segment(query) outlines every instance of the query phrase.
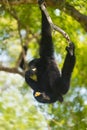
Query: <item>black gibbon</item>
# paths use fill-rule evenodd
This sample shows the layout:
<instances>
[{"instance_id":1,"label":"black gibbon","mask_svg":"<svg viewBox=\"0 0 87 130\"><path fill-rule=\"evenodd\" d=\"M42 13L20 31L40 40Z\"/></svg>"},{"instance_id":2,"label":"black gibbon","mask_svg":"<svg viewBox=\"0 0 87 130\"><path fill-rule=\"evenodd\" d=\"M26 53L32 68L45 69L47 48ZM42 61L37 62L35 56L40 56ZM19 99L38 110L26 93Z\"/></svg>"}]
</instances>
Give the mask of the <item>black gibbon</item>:
<instances>
[{"instance_id":1,"label":"black gibbon","mask_svg":"<svg viewBox=\"0 0 87 130\"><path fill-rule=\"evenodd\" d=\"M40 49L39 55L40 53L40 58L32 60L29 64L30 69L25 72L25 80L29 86L33 89L33 94L35 98L38 102L45 103L55 103L53 102L58 101L62 102L63 100L63 95L67 93L69 89L71 76L73 69L75 65L75 52L74 54L75 47L73 43L70 43L69 46L66 47L67 52L66 57L60 74L60 72L57 66L54 56L54 49L51 32L51 28L49 23L42 9L41 8L42 20L42 27L41 40L39 45L40 47L39 51ZM34 80L30 77L35 74L36 74L37 78L37 81Z\"/></svg>"}]
</instances>

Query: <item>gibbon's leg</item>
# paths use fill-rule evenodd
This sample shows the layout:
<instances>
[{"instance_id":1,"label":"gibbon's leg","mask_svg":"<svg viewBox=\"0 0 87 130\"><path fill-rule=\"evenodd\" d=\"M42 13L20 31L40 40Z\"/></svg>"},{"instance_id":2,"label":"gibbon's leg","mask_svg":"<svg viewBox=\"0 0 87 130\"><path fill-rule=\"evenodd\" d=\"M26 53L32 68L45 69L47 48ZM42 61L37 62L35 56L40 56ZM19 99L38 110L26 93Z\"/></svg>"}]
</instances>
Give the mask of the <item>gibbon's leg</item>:
<instances>
[{"instance_id":1,"label":"gibbon's leg","mask_svg":"<svg viewBox=\"0 0 87 130\"><path fill-rule=\"evenodd\" d=\"M71 75L73 71L75 64L76 59L74 51L75 47L73 43L71 43L69 47L66 47L67 53L64 63L62 70L61 84L61 90L62 94L65 94L69 89Z\"/></svg>"}]
</instances>

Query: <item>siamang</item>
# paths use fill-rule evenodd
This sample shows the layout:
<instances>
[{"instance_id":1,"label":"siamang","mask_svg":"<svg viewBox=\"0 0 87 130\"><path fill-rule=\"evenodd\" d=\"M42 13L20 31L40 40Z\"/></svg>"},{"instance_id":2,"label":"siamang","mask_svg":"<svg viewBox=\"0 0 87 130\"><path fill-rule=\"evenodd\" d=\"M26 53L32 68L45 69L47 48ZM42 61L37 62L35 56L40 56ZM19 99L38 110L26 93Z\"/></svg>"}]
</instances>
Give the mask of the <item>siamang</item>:
<instances>
[{"instance_id":1,"label":"siamang","mask_svg":"<svg viewBox=\"0 0 87 130\"><path fill-rule=\"evenodd\" d=\"M73 69L75 65L75 47L73 43L71 42L66 48L67 52L63 67L61 71L61 74L57 66L54 56L54 48L52 39L51 28L46 16L42 9L40 8L42 16L42 28L41 39L39 45L40 47L39 51L40 57L41 58L33 59L29 64L30 69L25 72L25 80L29 86L33 89L33 94L35 98L38 102L45 103L53 103L57 101L63 102L63 95L67 93L69 89L71 76ZM30 77L35 74L36 74L37 80L34 80Z\"/></svg>"}]
</instances>

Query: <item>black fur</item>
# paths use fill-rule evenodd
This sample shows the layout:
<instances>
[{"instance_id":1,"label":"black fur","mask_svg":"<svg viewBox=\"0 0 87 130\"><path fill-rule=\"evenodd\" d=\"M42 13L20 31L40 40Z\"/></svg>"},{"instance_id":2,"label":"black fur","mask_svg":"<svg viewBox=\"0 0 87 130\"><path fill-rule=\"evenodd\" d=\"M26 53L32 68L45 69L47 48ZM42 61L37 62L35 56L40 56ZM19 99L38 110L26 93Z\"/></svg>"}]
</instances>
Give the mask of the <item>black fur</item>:
<instances>
[{"instance_id":1,"label":"black fur","mask_svg":"<svg viewBox=\"0 0 87 130\"><path fill-rule=\"evenodd\" d=\"M67 53L64 64L62 70L61 75L60 72L55 61L54 54L54 49L52 39L51 32L51 28L45 15L43 11L41 9L42 19L42 32L41 36L42 36L40 44L40 57L41 58L32 60L29 64L30 68L32 66L36 68L36 70L34 73L31 69L27 71L26 71L25 75L25 79L28 84L34 91L34 96L37 101L44 103L52 103L58 100L61 102L63 101L63 94L66 94L69 89L71 75L75 64L74 46L74 45L72 42L69 47L66 47ZM35 73L37 77L37 81L34 81L30 76L34 74ZM40 95L37 96L36 93L39 92L40 92ZM71 49L73 53L73 55L71 55L71 54Z\"/></svg>"}]
</instances>

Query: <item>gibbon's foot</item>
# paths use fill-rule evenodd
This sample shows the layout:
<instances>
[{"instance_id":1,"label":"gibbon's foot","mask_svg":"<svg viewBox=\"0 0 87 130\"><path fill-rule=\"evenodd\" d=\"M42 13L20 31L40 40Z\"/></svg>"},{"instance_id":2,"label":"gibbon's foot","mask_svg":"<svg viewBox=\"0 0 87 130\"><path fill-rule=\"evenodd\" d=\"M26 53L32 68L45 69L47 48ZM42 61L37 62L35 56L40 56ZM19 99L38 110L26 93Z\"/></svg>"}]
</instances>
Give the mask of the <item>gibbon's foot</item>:
<instances>
[{"instance_id":1,"label":"gibbon's foot","mask_svg":"<svg viewBox=\"0 0 87 130\"><path fill-rule=\"evenodd\" d=\"M69 46L66 47L66 49L72 57L74 54L74 52L75 46L73 42L71 42L70 41Z\"/></svg>"},{"instance_id":2,"label":"gibbon's foot","mask_svg":"<svg viewBox=\"0 0 87 130\"><path fill-rule=\"evenodd\" d=\"M38 0L38 4L40 5L46 1L44 0Z\"/></svg>"},{"instance_id":3,"label":"gibbon's foot","mask_svg":"<svg viewBox=\"0 0 87 130\"><path fill-rule=\"evenodd\" d=\"M61 94L59 97L58 95L58 101L62 103L63 102L63 98Z\"/></svg>"}]
</instances>

